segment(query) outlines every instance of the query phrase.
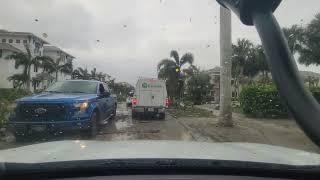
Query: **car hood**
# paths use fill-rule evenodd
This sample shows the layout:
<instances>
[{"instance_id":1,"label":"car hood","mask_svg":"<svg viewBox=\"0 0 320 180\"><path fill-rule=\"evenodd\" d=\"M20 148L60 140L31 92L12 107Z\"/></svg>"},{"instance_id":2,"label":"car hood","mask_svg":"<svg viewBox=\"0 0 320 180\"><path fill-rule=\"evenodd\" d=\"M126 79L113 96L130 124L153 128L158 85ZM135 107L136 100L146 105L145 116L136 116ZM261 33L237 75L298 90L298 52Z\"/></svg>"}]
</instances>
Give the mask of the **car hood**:
<instances>
[{"instance_id":1,"label":"car hood","mask_svg":"<svg viewBox=\"0 0 320 180\"><path fill-rule=\"evenodd\" d=\"M156 159L160 158L171 159L195 159L218 160L224 160L269 163L292 165L320 165L320 155L303 151L269 145L248 143L208 143L198 142L176 141L124 141L116 142L94 141L69 140L67 141L59 141L30 145L22 147L4 150L0 150L0 162L32 163L68 161L85 160L110 159Z\"/></svg>"},{"instance_id":2,"label":"car hood","mask_svg":"<svg viewBox=\"0 0 320 180\"><path fill-rule=\"evenodd\" d=\"M41 93L43 94L39 94L27 97L22 98L17 101L27 102L31 102L46 101L68 101L83 100L87 100L92 98L96 98L98 96L95 94L90 94L72 93Z\"/></svg>"}]
</instances>

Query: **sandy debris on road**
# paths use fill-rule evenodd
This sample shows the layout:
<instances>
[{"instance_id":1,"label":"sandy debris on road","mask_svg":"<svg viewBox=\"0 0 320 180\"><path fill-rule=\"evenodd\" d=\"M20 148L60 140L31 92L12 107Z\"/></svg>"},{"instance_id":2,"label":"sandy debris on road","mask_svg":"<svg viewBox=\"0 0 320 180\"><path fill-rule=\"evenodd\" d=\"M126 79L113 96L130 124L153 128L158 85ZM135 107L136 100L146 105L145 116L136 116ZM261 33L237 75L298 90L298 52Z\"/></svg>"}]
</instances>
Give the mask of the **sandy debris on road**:
<instances>
[{"instance_id":1,"label":"sandy debris on road","mask_svg":"<svg viewBox=\"0 0 320 180\"><path fill-rule=\"evenodd\" d=\"M235 126L230 128L231 127L222 127L218 125L218 118L190 118L186 117L178 118L177 121L182 125L191 131L195 139L199 141L220 142L244 142L257 143L268 144L272 145L281 146L313 152L320 152L320 149L314 144L309 139L297 125L294 120L285 119L281 119L276 120L272 119L255 119L247 118L243 116L238 114L234 114L233 117L235 121ZM200 137L200 140L195 138ZM201 137L206 137L202 140Z\"/></svg>"}]
</instances>

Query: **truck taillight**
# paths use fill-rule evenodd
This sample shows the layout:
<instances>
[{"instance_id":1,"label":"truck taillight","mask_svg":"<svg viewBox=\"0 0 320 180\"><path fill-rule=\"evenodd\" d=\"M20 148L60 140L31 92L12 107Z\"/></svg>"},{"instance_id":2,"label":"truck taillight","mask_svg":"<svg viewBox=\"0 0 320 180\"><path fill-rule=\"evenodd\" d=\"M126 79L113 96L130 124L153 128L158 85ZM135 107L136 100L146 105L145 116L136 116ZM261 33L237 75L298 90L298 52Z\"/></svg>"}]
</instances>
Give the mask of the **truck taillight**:
<instances>
[{"instance_id":1,"label":"truck taillight","mask_svg":"<svg viewBox=\"0 0 320 180\"><path fill-rule=\"evenodd\" d=\"M132 98L132 105L137 105L138 104L138 100L136 98Z\"/></svg>"},{"instance_id":2,"label":"truck taillight","mask_svg":"<svg viewBox=\"0 0 320 180\"><path fill-rule=\"evenodd\" d=\"M167 97L165 101L165 106L168 107L169 107L169 99Z\"/></svg>"}]
</instances>

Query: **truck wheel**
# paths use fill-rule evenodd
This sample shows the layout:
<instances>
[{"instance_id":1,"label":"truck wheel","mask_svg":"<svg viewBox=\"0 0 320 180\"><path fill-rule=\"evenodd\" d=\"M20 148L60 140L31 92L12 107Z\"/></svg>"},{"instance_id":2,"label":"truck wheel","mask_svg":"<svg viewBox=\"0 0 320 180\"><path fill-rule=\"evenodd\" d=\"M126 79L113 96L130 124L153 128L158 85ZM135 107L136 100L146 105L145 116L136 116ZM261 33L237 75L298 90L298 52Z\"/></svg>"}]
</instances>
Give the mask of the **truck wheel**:
<instances>
[{"instance_id":1,"label":"truck wheel","mask_svg":"<svg viewBox=\"0 0 320 180\"><path fill-rule=\"evenodd\" d=\"M98 132L98 125L97 127L98 116L97 112L93 112L93 113L90 119L90 127L89 129L84 131L82 134L86 136L84 137L87 137L92 138L96 136Z\"/></svg>"},{"instance_id":2,"label":"truck wheel","mask_svg":"<svg viewBox=\"0 0 320 180\"><path fill-rule=\"evenodd\" d=\"M113 114L111 118L113 120L114 120L116 116L117 106L116 104L113 111Z\"/></svg>"}]
</instances>

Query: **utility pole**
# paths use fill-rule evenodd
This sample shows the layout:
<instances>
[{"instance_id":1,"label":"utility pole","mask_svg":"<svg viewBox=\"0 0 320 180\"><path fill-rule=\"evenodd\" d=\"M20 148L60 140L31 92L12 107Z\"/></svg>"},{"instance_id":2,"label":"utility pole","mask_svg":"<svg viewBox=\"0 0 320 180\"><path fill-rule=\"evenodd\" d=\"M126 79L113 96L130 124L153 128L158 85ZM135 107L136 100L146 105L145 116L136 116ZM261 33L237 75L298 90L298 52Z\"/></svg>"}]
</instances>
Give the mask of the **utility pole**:
<instances>
[{"instance_id":1,"label":"utility pole","mask_svg":"<svg viewBox=\"0 0 320 180\"><path fill-rule=\"evenodd\" d=\"M232 113L232 105L231 107L232 99L231 76L231 69L232 65L231 58L232 51L231 28L231 11L221 6L220 9L220 64L221 68L220 75L220 109L219 122L222 126L231 127L233 126Z\"/></svg>"}]
</instances>

